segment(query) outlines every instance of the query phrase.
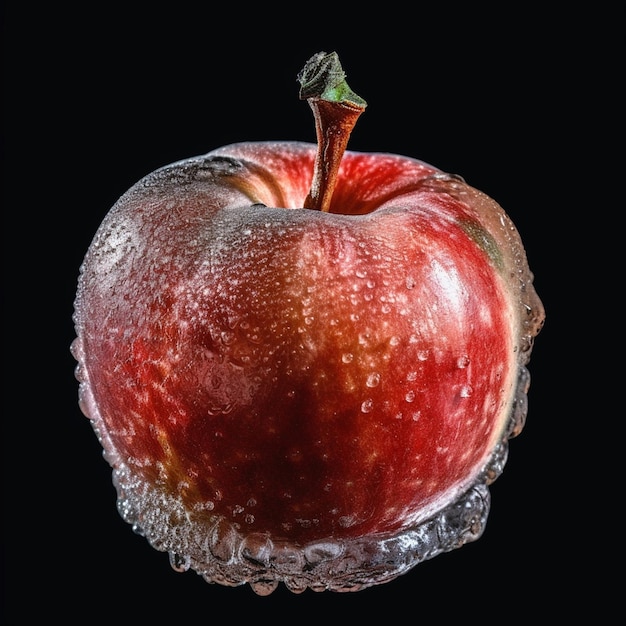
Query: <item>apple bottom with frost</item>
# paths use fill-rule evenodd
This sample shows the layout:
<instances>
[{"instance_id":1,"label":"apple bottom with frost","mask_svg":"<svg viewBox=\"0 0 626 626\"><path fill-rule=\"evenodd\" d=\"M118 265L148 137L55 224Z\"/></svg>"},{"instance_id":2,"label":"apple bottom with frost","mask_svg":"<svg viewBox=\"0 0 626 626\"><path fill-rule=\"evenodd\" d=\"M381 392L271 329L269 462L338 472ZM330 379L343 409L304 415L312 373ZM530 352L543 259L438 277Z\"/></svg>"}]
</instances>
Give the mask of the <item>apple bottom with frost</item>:
<instances>
[{"instance_id":1,"label":"apple bottom with frost","mask_svg":"<svg viewBox=\"0 0 626 626\"><path fill-rule=\"evenodd\" d=\"M330 214L300 209L309 185L315 147L304 144L243 144L158 170L125 194L102 223L83 265L76 310L78 339L75 344L83 410L91 418L114 472L122 515L144 533L153 546L171 553L176 568L191 567L209 580L231 584L252 581L260 593L278 579L297 587L348 589L384 581L418 561L477 537L489 510L486 484L502 470L508 435L519 430L520 382L541 315L517 233L503 211L486 196L418 161L390 155L344 154Z\"/></svg>"},{"instance_id":2,"label":"apple bottom with frost","mask_svg":"<svg viewBox=\"0 0 626 626\"><path fill-rule=\"evenodd\" d=\"M221 516L199 517L180 498L145 481L116 458L109 439L98 427L99 419L88 390L82 387L81 403L85 412L95 416L94 426L105 451L105 457L114 467L113 479L118 495L118 509L122 517L155 548L168 553L172 567L181 572L192 569L205 578L207 582L233 586L249 583L258 595L271 594L281 581L292 591L299 593L309 588L314 590L355 591L386 582L404 573L420 562L480 538L487 520L490 504L488 485L500 475L506 462L509 437L516 435L523 426L527 410L528 370L522 366L519 370L516 392L507 427L489 462L468 489L455 499L449 498L443 508L421 523L398 532L380 533L344 540L331 537L301 545L285 541L275 541L266 533L249 533L242 535L237 526ZM80 346L75 341L74 351L80 353Z\"/></svg>"},{"instance_id":3,"label":"apple bottom with frost","mask_svg":"<svg viewBox=\"0 0 626 626\"><path fill-rule=\"evenodd\" d=\"M301 592L309 588L318 591L355 591L386 582L404 573L420 562L479 538L487 521L490 499L488 486L479 483L422 524L394 533L380 533L344 540L331 537L302 545L284 541L275 541L266 533L241 533L236 525L218 516L210 522L196 522L182 501L132 477L125 467L114 471L114 481L119 494L118 508L123 519L132 525L137 533L145 536L154 548L168 552L172 567L178 571L194 570L210 583L237 586L247 583L260 595L271 593L282 581L291 591Z\"/></svg>"}]
</instances>

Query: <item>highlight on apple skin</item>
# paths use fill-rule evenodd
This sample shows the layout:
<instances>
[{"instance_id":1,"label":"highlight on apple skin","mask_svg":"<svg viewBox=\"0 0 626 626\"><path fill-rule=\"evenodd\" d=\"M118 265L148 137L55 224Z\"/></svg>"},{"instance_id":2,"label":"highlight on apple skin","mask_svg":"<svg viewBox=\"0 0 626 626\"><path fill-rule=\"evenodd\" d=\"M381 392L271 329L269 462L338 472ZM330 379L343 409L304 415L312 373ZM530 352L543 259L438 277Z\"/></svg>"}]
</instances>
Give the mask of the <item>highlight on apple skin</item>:
<instances>
[{"instance_id":1,"label":"highlight on apple skin","mask_svg":"<svg viewBox=\"0 0 626 626\"><path fill-rule=\"evenodd\" d=\"M113 471L120 514L180 571L192 569L209 582L232 586L249 583L260 596L270 594L281 582L293 591L354 591L392 580L422 561L481 537L490 508L489 485L504 471L510 439L521 432L527 414L528 360L545 317L518 231L501 206L457 177L408 156L346 151L347 139L366 103L348 89L336 54L318 53L298 76L315 118L318 142L256 142L235 144L163 167L143 178L120 198L103 220L81 265L74 316L77 337L73 344L81 409L90 419Z\"/></svg>"}]
</instances>

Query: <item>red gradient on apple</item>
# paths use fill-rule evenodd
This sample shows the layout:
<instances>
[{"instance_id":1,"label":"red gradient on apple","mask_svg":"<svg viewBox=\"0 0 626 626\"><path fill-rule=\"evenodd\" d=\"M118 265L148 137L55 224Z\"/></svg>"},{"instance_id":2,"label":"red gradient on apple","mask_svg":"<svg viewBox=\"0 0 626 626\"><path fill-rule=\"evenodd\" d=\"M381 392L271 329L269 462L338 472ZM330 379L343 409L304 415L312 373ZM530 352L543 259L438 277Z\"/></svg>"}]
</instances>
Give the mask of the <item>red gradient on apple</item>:
<instances>
[{"instance_id":1,"label":"red gradient on apple","mask_svg":"<svg viewBox=\"0 0 626 626\"><path fill-rule=\"evenodd\" d=\"M228 189L229 201L225 206L216 180L190 182L186 192L193 205L166 186L167 169L156 187L149 183L123 200L124 221L113 210L93 249L116 281L110 284L102 267L89 276L81 296L83 339L94 399L115 452L142 477L180 495L188 505L240 524L243 529L304 542L327 536L348 537L396 529L422 520L446 499L468 487L485 465L506 424L517 373L514 351L516 336L506 285L491 259L468 232L467 223L479 224L480 215L451 195L442 195L437 186L456 186L459 182L434 178L436 171L416 161L385 155L346 154L331 214L300 209L310 178L315 145L251 144L218 150L214 156L238 158L259 177L258 191L252 196ZM355 181L360 181L358 196L350 196Z\"/></svg>"}]
</instances>

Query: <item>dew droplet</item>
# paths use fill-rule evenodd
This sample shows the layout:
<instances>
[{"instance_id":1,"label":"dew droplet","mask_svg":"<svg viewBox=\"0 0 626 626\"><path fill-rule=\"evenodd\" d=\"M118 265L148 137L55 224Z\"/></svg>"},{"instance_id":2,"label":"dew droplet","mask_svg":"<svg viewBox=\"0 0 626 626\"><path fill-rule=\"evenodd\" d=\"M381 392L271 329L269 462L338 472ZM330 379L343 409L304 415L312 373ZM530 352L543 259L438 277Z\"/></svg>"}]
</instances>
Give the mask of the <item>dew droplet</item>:
<instances>
[{"instance_id":1,"label":"dew droplet","mask_svg":"<svg viewBox=\"0 0 626 626\"><path fill-rule=\"evenodd\" d=\"M368 344L370 340L370 334L366 332L364 333L360 333L358 337L358 341L360 345L364 345L363 346Z\"/></svg>"},{"instance_id":2,"label":"dew droplet","mask_svg":"<svg viewBox=\"0 0 626 626\"><path fill-rule=\"evenodd\" d=\"M406 402L410 403L414 401L415 399L415 392L413 391L409 391L405 396L405 398Z\"/></svg>"},{"instance_id":3,"label":"dew droplet","mask_svg":"<svg viewBox=\"0 0 626 626\"><path fill-rule=\"evenodd\" d=\"M367 386L372 388L378 386L380 382L380 374L374 372L369 375L366 381Z\"/></svg>"},{"instance_id":4,"label":"dew droplet","mask_svg":"<svg viewBox=\"0 0 626 626\"><path fill-rule=\"evenodd\" d=\"M257 595L262 596L267 596L274 592L274 590L278 587L279 581L277 580L267 580L263 580L255 581L250 581L250 585L253 590Z\"/></svg>"},{"instance_id":5,"label":"dew droplet","mask_svg":"<svg viewBox=\"0 0 626 626\"><path fill-rule=\"evenodd\" d=\"M234 402L227 402L222 404L211 405L207 410L208 415L214 416L221 415L226 415L233 411L234 406Z\"/></svg>"},{"instance_id":6,"label":"dew droplet","mask_svg":"<svg viewBox=\"0 0 626 626\"><path fill-rule=\"evenodd\" d=\"M354 357L352 353L344 353L342 356L342 362L348 364L346 363L350 363L353 361Z\"/></svg>"},{"instance_id":7,"label":"dew droplet","mask_svg":"<svg viewBox=\"0 0 626 626\"><path fill-rule=\"evenodd\" d=\"M471 396L473 392L473 388L469 385L465 385L461 388L460 392L460 396L463 398L467 398Z\"/></svg>"},{"instance_id":8,"label":"dew droplet","mask_svg":"<svg viewBox=\"0 0 626 626\"><path fill-rule=\"evenodd\" d=\"M344 515L339 518L339 524L344 528L348 528L352 526L356 523L356 520L354 515Z\"/></svg>"},{"instance_id":9,"label":"dew droplet","mask_svg":"<svg viewBox=\"0 0 626 626\"><path fill-rule=\"evenodd\" d=\"M372 399L368 399L363 402L361 406L361 410L363 413L367 413L371 412L373 408L373 404L374 404Z\"/></svg>"},{"instance_id":10,"label":"dew droplet","mask_svg":"<svg viewBox=\"0 0 626 626\"><path fill-rule=\"evenodd\" d=\"M343 551L343 547L341 544L329 542L319 542L321 543L311 544L304 548L304 552L306 559L309 563L318 564L339 557Z\"/></svg>"},{"instance_id":11,"label":"dew droplet","mask_svg":"<svg viewBox=\"0 0 626 626\"><path fill-rule=\"evenodd\" d=\"M169 555L169 559L171 567L177 572L182 573L186 572L190 567L190 560L189 556L183 555L178 554L170 551Z\"/></svg>"},{"instance_id":12,"label":"dew droplet","mask_svg":"<svg viewBox=\"0 0 626 626\"><path fill-rule=\"evenodd\" d=\"M273 543L268 536L262 533L249 533L243 540L240 550L243 557L249 562L266 566L268 565L273 548Z\"/></svg>"},{"instance_id":13,"label":"dew droplet","mask_svg":"<svg viewBox=\"0 0 626 626\"><path fill-rule=\"evenodd\" d=\"M464 356L459 357L457 361L457 367L461 369L468 367L468 366L470 362L470 358L466 355L462 355Z\"/></svg>"},{"instance_id":14,"label":"dew droplet","mask_svg":"<svg viewBox=\"0 0 626 626\"><path fill-rule=\"evenodd\" d=\"M226 345L229 345L233 343L235 339L235 335L233 332L229 331L225 331L221 333L221 338L222 342Z\"/></svg>"}]
</instances>

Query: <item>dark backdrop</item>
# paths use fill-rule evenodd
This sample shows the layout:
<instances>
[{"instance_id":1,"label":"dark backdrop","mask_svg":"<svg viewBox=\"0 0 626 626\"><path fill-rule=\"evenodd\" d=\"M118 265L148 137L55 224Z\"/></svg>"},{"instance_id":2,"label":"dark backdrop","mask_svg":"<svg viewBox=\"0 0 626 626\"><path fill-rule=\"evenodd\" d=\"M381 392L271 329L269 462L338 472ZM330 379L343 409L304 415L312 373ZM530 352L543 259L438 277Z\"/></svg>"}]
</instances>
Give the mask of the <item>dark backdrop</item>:
<instances>
[{"instance_id":1,"label":"dark backdrop","mask_svg":"<svg viewBox=\"0 0 626 626\"><path fill-rule=\"evenodd\" d=\"M327 7L245 9L233 4L216 11L157 5L140 10L110 3L99 8L76 8L8 2L3 14L3 216L5 355L3 430L4 603L9 624L36 623L56 617L65 623L116 620L120 623L241 621L327 619L339 610L352 618L488 622L604 611L613 597L610 580L594 591L599 575L591 556L615 557L619 530L597 529L611 500L601 489L612 478L607 455L591 461L600 446L607 445L604 399L612 388L606 378L592 400L591 377L603 368L596 347L617 351L617 346L592 339L608 322L593 264L599 239L595 226L605 208L602 191L619 177L618 145L623 142L617 85L623 78L623 35L613 28L622 16L598 10L585 13L506 8L497 11L412 8L410 12L354 5L350 11ZM206 583L194 573L179 574L117 515L110 474L88 420L80 414L69 346L74 335L71 314L79 264L101 219L119 196L142 176L162 165L236 141L276 139L315 140L309 105L298 100L296 74L313 52L337 50L352 88L370 104L351 137L350 149L394 152L417 157L464 178L499 201L519 227L547 314L547 324L537 340L531 363L530 411L525 431L512 442L506 471L492 487L492 512L481 540L424 563L393 582L354 594L292 594L283 588L264 599L246 587L231 589ZM600 246L605 260L613 254L608 244Z\"/></svg>"}]
</instances>

